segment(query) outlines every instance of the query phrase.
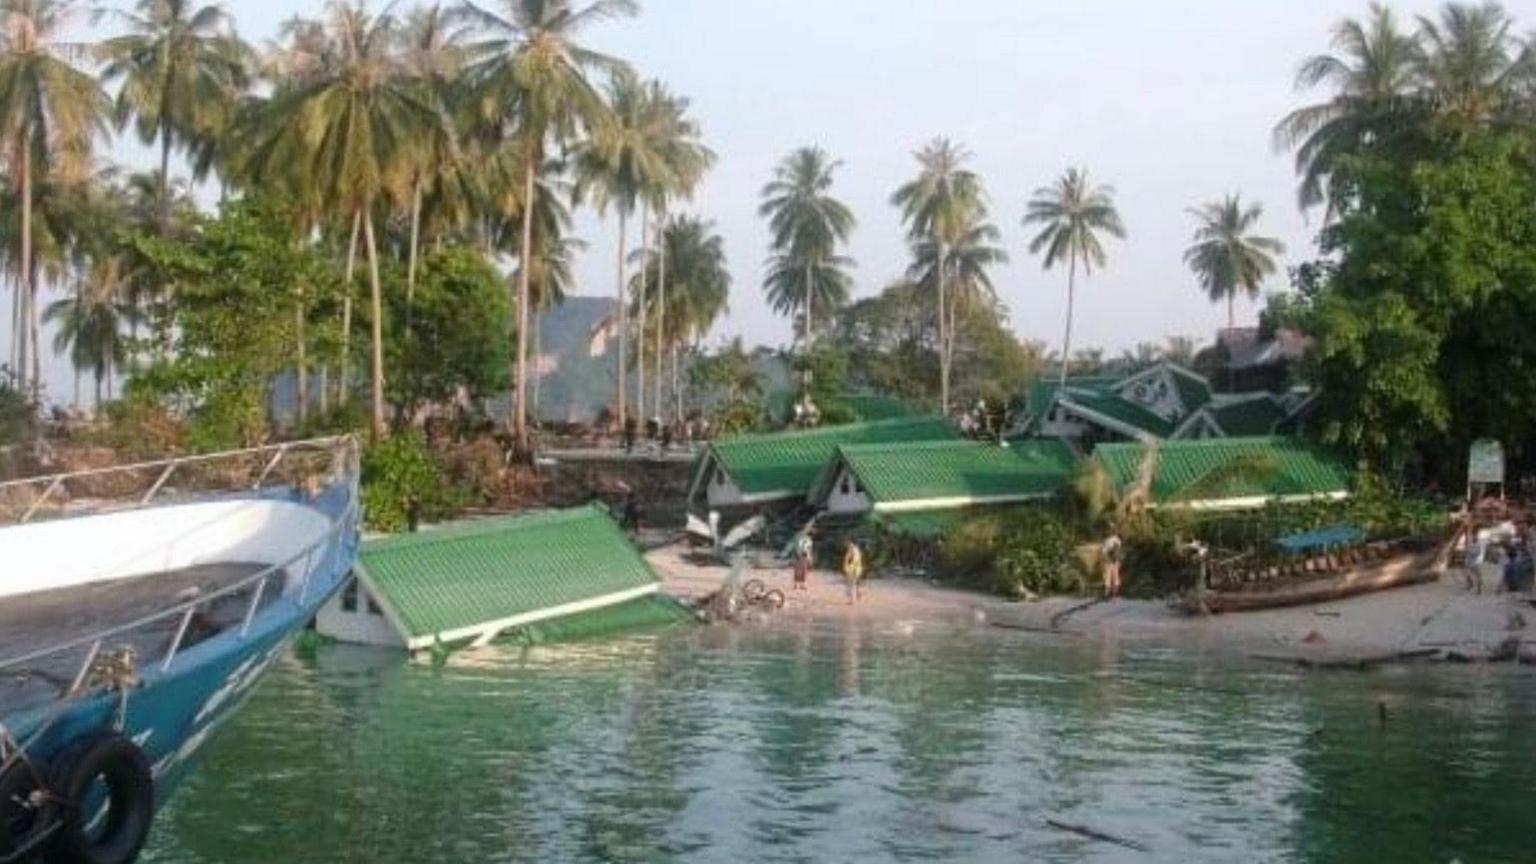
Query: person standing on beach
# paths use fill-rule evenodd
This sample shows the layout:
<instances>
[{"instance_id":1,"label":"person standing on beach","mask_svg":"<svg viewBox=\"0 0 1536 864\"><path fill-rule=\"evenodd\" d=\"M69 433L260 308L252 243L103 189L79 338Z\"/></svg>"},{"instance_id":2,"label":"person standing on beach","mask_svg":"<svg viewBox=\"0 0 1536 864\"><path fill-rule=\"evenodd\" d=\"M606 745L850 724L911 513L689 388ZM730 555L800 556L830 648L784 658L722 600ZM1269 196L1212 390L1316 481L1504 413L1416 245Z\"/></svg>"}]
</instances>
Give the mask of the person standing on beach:
<instances>
[{"instance_id":1,"label":"person standing on beach","mask_svg":"<svg viewBox=\"0 0 1536 864\"><path fill-rule=\"evenodd\" d=\"M796 538L793 550L793 577L792 590L807 590L807 577L812 563L814 551L810 528L806 528Z\"/></svg>"},{"instance_id":2,"label":"person standing on beach","mask_svg":"<svg viewBox=\"0 0 1536 864\"><path fill-rule=\"evenodd\" d=\"M1121 588L1121 565L1123 554L1123 542L1116 532L1112 530L1101 546L1100 555L1103 579L1104 596L1111 599L1119 595Z\"/></svg>"},{"instance_id":3,"label":"person standing on beach","mask_svg":"<svg viewBox=\"0 0 1536 864\"><path fill-rule=\"evenodd\" d=\"M1481 571L1485 556L1485 549L1484 542L1476 528L1469 524L1463 555L1463 567L1467 590L1480 594L1482 585L1482 575Z\"/></svg>"},{"instance_id":4,"label":"person standing on beach","mask_svg":"<svg viewBox=\"0 0 1536 864\"><path fill-rule=\"evenodd\" d=\"M850 539L845 546L841 569L847 591L848 603L853 605L860 597L860 583L864 574L864 564L861 549Z\"/></svg>"}]
</instances>

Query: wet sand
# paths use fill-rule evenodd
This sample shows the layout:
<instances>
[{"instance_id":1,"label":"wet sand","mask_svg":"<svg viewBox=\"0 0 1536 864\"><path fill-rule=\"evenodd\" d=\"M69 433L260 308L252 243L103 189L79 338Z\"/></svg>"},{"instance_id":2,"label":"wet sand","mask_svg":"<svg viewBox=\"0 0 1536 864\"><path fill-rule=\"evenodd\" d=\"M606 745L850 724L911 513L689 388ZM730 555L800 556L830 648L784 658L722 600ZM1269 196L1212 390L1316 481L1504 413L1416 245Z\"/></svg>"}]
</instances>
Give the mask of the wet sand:
<instances>
[{"instance_id":1,"label":"wet sand","mask_svg":"<svg viewBox=\"0 0 1536 864\"><path fill-rule=\"evenodd\" d=\"M1517 638L1522 659L1536 663L1536 611L1529 594L1469 593L1453 573L1433 582L1332 602L1274 610L1202 617L1187 614L1159 601L1117 599L1085 606L1089 598L1059 597L1033 602L1014 602L912 578L880 575L866 582L862 599L849 605L841 578L833 571L814 570L807 591L792 591L790 569L763 556L743 574L786 592L786 607L775 615L752 615L753 622L815 618L871 622L908 628L933 624L1007 628L1040 634L1042 638L1139 640L1198 651L1222 651L1282 662L1326 663L1388 658L1399 653L1452 653L1470 660L1486 658ZM728 575L727 567L691 561L679 545L653 550L647 557L664 578L664 591L688 601L718 590Z\"/></svg>"}]
</instances>

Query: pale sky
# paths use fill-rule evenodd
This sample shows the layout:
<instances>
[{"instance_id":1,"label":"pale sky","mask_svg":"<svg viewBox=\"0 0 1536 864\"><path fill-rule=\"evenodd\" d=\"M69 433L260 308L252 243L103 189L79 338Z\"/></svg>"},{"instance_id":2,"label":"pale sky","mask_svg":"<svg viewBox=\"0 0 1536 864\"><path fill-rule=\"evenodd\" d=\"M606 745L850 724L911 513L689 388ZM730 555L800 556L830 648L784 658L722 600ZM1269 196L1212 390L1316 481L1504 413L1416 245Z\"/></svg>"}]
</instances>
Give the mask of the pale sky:
<instances>
[{"instance_id":1,"label":"pale sky","mask_svg":"<svg viewBox=\"0 0 1536 864\"><path fill-rule=\"evenodd\" d=\"M1224 308L1208 303L1181 261L1193 227L1185 208L1236 191L1265 205L1262 229L1287 243L1286 267L1311 257L1314 229L1297 210L1291 158L1271 149L1270 130L1285 111L1321 95L1293 91L1294 70L1306 55L1328 49L1330 27L1343 16L1364 16L1367 3L1332 0L827 0L643 0L640 18L600 24L586 35L591 45L629 59L638 70L688 98L718 161L688 209L714 221L724 238L734 279L730 315L716 334L775 344L790 339L789 323L768 311L760 286L768 233L756 213L759 192L778 158L799 145L817 144L844 161L835 189L860 221L848 251L857 262L855 296L872 295L907 268L908 253L890 193L916 171L912 153L931 137L946 135L971 149L1012 262L993 276L1018 335L1059 345L1065 304L1065 273L1042 271L1020 222L1028 195L1072 165L1085 166L1095 181L1114 185L1129 238L1109 246L1110 267L1080 284L1075 345L1118 349L1179 334L1208 339L1224 321ZM615 225L582 211L575 230L590 246L578 263L579 294L613 294ZM239 0L228 4L245 38L262 43L291 14L319 14L320 0ZM1417 0L1392 4L1405 21L1438 5ZM1510 3L1522 26L1536 23L1536 9ZM1256 319L1258 305L1239 303L1239 322ZM116 149L148 165L136 146ZM1282 274L1267 287L1285 287Z\"/></svg>"}]
</instances>

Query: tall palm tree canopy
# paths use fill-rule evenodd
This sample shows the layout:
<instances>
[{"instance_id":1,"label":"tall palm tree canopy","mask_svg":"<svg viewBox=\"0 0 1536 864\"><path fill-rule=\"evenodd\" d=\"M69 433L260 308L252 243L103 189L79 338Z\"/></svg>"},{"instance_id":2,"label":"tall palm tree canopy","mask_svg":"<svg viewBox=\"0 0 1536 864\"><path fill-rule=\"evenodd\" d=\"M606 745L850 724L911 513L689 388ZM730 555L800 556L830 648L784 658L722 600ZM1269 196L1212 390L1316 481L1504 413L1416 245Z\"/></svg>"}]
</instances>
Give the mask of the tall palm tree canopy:
<instances>
[{"instance_id":1,"label":"tall palm tree canopy","mask_svg":"<svg viewBox=\"0 0 1536 864\"><path fill-rule=\"evenodd\" d=\"M668 342L681 345L703 337L714 324L728 309L728 294L731 280L722 238L715 232L713 223L696 217L684 216L669 221L662 237L668 275L668 290L663 302L652 297L648 316L643 316L653 328L657 321L663 323L660 332ZM661 250L652 250L645 269L659 271ZM641 274L636 274L632 283L637 316ZM659 274L652 272L651 281Z\"/></svg>"},{"instance_id":2,"label":"tall palm tree canopy","mask_svg":"<svg viewBox=\"0 0 1536 864\"><path fill-rule=\"evenodd\" d=\"M846 305L853 286L853 280L847 271L853 264L852 259L843 255L819 256L809 261L791 252L770 254L764 279L765 296L772 310L781 314L793 314L810 306L829 313ZM802 321L796 325L798 329L804 329Z\"/></svg>"},{"instance_id":3,"label":"tall palm tree canopy","mask_svg":"<svg viewBox=\"0 0 1536 864\"><path fill-rule=\"evenodd\" d=\"M830 193L836 171L842 164L817 147L804 147L793 152L776 167L773 178L762 190L759 214L768 219L771 235L770 246L776 250L799 249L804 256L833 255L836 247L847 242L856 224L852 211Z\"/></svg>"},{"instance_id":4,"label":"tall palm tree canopy","mask_svg":"<svg viewBox=\"0 0 1536 864\"><path fill-rule=\"evenodd\" d=\"M979 177L964 165L972 158L969 151L945 138L936 138L915 155L921 170L915 179L899 187L892 197L892 204L899 208L913 239L931 235L945 242L953 242L972 226L975 210L984 206L984 197Z\"/></svg>"},{"instance_id":5,"label":"tall palm tree canopy","mask_svg":"<svg viewBox=\"0 0 1536 864\"><path fill-rule=\"evenodd\" d=\"M996 292L990 271L993 267L1008 263L1008 253L1000 246L1001 232L992 223L981 220L978 213L971 223L944 251L943 268L950 301L956 308L979 300L996 301ZM931 238L926 237L912 242L913 260L908 270L907 276L930 293L936 282L939 263L937 243ZM952 319L956 316L952 308L950 315Z\"/></svg>"},{"instance_id":6,"label":"tall palm tree canopy","mask_svg":"<svg viewBox=\"0 0 1536 864\"><path fill-rule=\"evenodd\" d=\"M1061 263L1079 263L1088 274L1095 267L1103 268L1108 261L1099 234L1122 238L1126 233L1114 203L1112 187L1091 185L1086 170L1072 167L1051 186L1038 188L1028 203L1024 222L1025 226L1038 225L1041 230L1030 242L1029 249L1032 254L1044 253L1043 264L1047 270Z\"/></svg>"},{"instance_id":7,"label":"tall palm tree canopy","mask_svg":"<svg viewBox=\"0 0 1536 864\"><path fill-rule=\"evenodd\" d=\"M1433 108L1462 127L1483 126L1507 116L1518 91L1519 77L1530 72L1519 41L1513 31L1513 21L1501 6L1491 1L1478 4L1451 3L1442 7L1438 20L1420 16L1420 39L1424 47L1420 55L1421 76L1426 98Z\"/></svg>"},{"instance_id":8,"label":"tall palm tree canopy","mask_svg":"<svg viewBox=\"0 0 1536 864\"><path fill-rule=\"evenodd\" d=\"M0 136L11 153L24 141L32 152L34 175L41 177L56 172L82 178L89 167L89 157L95 140L106 134L111 102L95 78L73 64L85 54L81 46L62 41L62 34L79 8L72 0L0 0L0 109ZM13 173L20 169L14 159L7 163Z\"/></svg>"},{"instance_id":9,"label":"tall palm tree canopy","mask_svg":"<svg viewBox=\"0 0 1536 864\"><path fill-rule=\"evenodd\" d=\"M96 49L103 62L102 81L122 84L115 101L114 118L120 128L132 120L142 142L149 143L162 135L167 147L183 145L217 125L231 111L248 82L246 51L232 32L227 14L219 5L198 5L192 0L139 0L131 12L117 12L130 32L101 42Z\"/></svg>"},{"instance_id":10,"label":"tall palm tree canopy","mask_svg":"<svg viewBox=\"0 0 1536 864\"><path fill-rule=\"evenodd\" d=\"M1193 245L1185 251L1184 260L1195 274L1213 302L1228 301L1230 327L1233 323L1231 309L1234 298L1240 291L1255 299L1258 295L1262 280L1276 271L1275 255L1283 254L1284 246L1279 240L1255 234L1253 230L1262 215L1262 206L1257 203L1244 205L1239 195L1231 195L1218 202L1211 202L1189 211L1198 222Z\"/></svg>"},{"instance_id":11,"label":"tall palm tree canopy","mask_svg":"<svg viewBox=\"0 0 1536 864\"><path fill-rule=\"evenodd\" d=\"M1305 60L1296 74L1296 88L1305 90L1327 85L1335 91L1329 100L1292 111L1277 125L1274 135L1276 147L1296 150L1296 168L1302 179L1298 200L1305 209L1325 199L1327 181L1339 159L1356 153L1380 136L1392 119L1410 107L1410 98L1423 58L1418 40L1401 29L1390 7L1373 2L1367 22L1347 18L1335 26L1332 39L1334 53L1319 54Z\"/></svg>"}]
</instances>

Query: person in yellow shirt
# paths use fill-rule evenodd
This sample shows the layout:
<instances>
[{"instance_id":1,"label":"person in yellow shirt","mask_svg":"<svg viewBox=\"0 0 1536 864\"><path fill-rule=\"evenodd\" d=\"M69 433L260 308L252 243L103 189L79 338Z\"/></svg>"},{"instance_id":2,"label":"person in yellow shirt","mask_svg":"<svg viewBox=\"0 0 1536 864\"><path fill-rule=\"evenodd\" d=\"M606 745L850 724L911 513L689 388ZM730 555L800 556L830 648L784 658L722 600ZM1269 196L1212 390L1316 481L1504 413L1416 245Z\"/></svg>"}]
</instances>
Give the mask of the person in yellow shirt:
<instances>
[{"instance_id":1,"label":"person in yellow shirt","mask_svg":"<svg viewBox=\"0 0 1536 864\"><path fill-rule=\"evenodd\" d=\"M860 583L864 574L864 563L861 549L850 539L845 546L841 567L842 573L846 586L848 603L853 604L860 598Z\"/></svg>"}]
</instances>

